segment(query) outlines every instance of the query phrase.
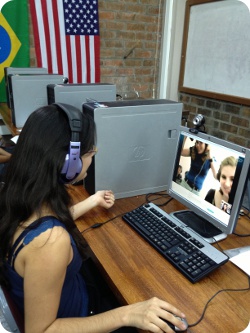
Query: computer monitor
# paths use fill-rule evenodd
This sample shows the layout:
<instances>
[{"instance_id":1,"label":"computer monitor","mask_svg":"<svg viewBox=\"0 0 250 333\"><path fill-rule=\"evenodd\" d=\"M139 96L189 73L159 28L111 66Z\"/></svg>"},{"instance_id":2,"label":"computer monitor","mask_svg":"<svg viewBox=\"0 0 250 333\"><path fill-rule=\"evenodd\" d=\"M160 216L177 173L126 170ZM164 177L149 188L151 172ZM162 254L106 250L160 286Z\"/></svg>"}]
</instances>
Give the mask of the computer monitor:
<instances>
[{"instance_id":1,"label":"computer monitor","mask_svg":"<svg viewBox=\"0 0 250 333\"><path fill-rule=\"evenodd\" d=\"M175 157L167 186L167 190L170 195L186 206L188 210L181 211L172 213L174 217L180 220L191 228L210 243L223 239L229 234L233 232L237 224L238 216L240 210L249 170L250 156L250 150L248 149L201 132L195 129L190 129L186 127L180 126L178 136L179 138L176 147ZM207 195L210 189L216 190L216 196L211 195L212 199L208 199ZM223 179L232 180L223 187ZM202 154L198 147L203 145L204 149ZM197 154L199 153L200 164L199 166ZM213 175L212 168L213 166L216 174ZM226 163L228 168L222 169ZM232 164L234 165L233 169L229 169ZM178 173L181 169L181 175Z\"/></svg>"}]
</instances>

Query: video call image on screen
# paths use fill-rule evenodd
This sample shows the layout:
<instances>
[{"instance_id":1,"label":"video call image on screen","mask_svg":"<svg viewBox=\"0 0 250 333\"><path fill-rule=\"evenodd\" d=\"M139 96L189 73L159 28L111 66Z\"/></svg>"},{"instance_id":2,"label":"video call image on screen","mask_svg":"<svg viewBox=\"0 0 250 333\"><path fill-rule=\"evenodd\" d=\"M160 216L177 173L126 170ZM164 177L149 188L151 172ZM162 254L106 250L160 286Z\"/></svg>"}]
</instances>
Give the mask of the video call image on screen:
<instances>
[{"instance_id":1,"label":"video call image on screen","mask_svg":"<svg viewBox=\"0 0 250 333\"><path fill-rule=\"evenodd\" d=\"M235 203L239 206L240 199L238 197L240 185L241 189L240 193L243 193L244 186L242 178L242 170L246 156L244 152L239 149L228 148L226 145L217 144L224 141L218 139L216 143L202 138L201 135L197 136L187 131L181 131L177 148L177 152L170 190L176 199L182 198L181 202L187 205L188 208L196 207L197 211L204 212L201 215L209 221L209 217L217 221L226 228L229 223L232 210L235 219L236 217L236 210L240 207L234 207ZM232 148L235 145L231 144Z\"/></svg>"}]
</instances>

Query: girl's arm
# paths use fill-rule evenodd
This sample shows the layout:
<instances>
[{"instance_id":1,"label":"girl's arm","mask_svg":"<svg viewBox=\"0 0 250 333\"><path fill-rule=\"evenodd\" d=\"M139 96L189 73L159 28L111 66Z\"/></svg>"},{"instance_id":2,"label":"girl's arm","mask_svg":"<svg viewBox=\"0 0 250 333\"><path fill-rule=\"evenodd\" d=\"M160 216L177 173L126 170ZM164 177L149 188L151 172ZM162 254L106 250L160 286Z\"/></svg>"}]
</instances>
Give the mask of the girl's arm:
<instances>
[{"instance_id":1,"label":"girl's arm","mask_svg":"<svg viewBox=\"0 0 250 333\"><path fill-rule=\"evenodd\" d=\"M181 155L181 156L188 157L190 156L190 149L188 148L184 148L183 150L182 148Z\"/></svg>"},{"instance_id":2,"label":"girl's arm","mask_svg":"<svg viewBox=\"0 0 250 333\"><path fill-rule=\"evenodd\" d=\"M108 209L112 207L115 201L114 193L110 190L104 190L102 191L97 191L97 192L86 199L74 205L70 208L71 213L74 220L78 219L79 217L83 215L90 210L98 206Z\"/></svg>"},{"instance_id":3,"label":"girl's arm","mask_svg":"<svg viewBox=\"0 0 250 333\"><path fill-rule=\"evenodd\" d=\"M213 160L210 162L210 164L211 168L214 179L218 180L217 179L217 172L216 172Z\"/></svg>"},{"instance_id":4,"label":"girl's arm","mask_svg":"<svg viewBox=\"0 0 250 333\"><path fill-rule=\"evenodd\" d=\"M57 318L57 314L63 285L67 268L72 259L72 250L68 233L62 227L56 227L45 232L36 238L29 244L25 246L19 254L16 260L15 266L19 274L24 277L25 327L25 333L105 333L110 332L124 326L135 327L153 332L161 331L166 332L172 332L168 325L161 318L170 321L181 328L183 324L172 315L175 314L180 317L184 317L181 311L164 301L157 298L153 298L146 301L125 306L93 316L81 318Z\"/></svg>"},{"instance_id":5,"label":"girl's arm","mask_svg":"<svg viewBox=\"0 0 250 333\"><path fill-rule=\"evenodd\" d=\"M0 163L4 163L8 162L11 156L11 154L3 149L1 147L0 149Z\"/></svg>"},{"instance_id":6,"label":"girl's arm","mask_svg":"<svg viewBox=\"0 0 250 333\"><path fill-rule=\"evenodd\" d=\"M215 164L214 166L213 158L211 156L211 152L209 144L207 148L207 155L208 153L207 158L208 159L210 160L210 165L214 179L218 180L217 179L217 173L215 169Z\"/></svg>"}]
</instances>

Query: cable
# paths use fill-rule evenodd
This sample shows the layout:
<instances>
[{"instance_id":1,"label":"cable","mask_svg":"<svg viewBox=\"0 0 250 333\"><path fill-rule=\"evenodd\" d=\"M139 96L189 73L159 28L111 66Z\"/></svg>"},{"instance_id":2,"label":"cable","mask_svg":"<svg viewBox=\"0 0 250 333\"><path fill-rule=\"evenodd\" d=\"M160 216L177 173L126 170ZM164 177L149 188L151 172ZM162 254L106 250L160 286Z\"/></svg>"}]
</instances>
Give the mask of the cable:
<instances>
[{"instance_id":1,"label":"cable","mask_svg":"<svg viewBox=\"0 0 250 333\"><path fill-rule=\"evenodd\" d=\"M233 234L239 237L249 237L250 235L250 234L239 234L235 232L233 232ZM239 214L241 215L239 216L244 216L248 218L249 220L250 218L250 213L248 210L248 213L243 212Z\"/></svg>"},{"instance_id":2,"label":"cable","mask_svg":"<svg viewBox=\"0 0 250 333\"><path fill-rule=\"evenodd\" d=\"M82 232L81 230L81 234L82 234L92 229L95 229L100 227L106 224L107 223L112 221L121 216L125 214L126 213L122 213L120 214L119 214L112 218L103 222L98 222L85 229Z\"/></svg>"},{"instance_id":3,"label":"cable","mask_svg":"<svg viewBox=\"0 0 250 333\"><path fill-rule=\"evenodd\" d=\"M229 260L230 258L224 251L220 245L218 241L219 240L217 240L213 237L212 237L215 243L221 252L225 254Z\"/></svg>"},{"instance_id":4,"label":"cable","mask_svg":"<svg viewBox=\"0 0 250 333\"><path fill-rule=\"evenodd\" d=\"M248 277L248 282L249 284L247 288L239 289L229 289L231 288L226 289L222 289L216 292L207 302L204 308L200 318L199 320L192 324L189 324L189 327L193 327L200 323L203 319L205 315L205 313L210 302L219 294L223 292L239 292L246 291L250 290L250 277Z\"/></svg>"},{"instance_id":5,"label":"cable","mask_svg":"<svg viewBox=\"0 0 250 333\"><path fill-rule=\"evenodd\" d=\"M222 289L216 292L207 302L199 319L195 323L191 324L189 324L189 327L193 327L199 324L203 319L205 315L205 313L210 302L219 294L223 292L239 292L246 291L250 290L250 276L248 276L248 287L246 288L233 289L231 288L226 289ZM223 253L229 258L230 258L227 254L226 255L216 239L214 238L216 244Z\"/></svg>"},{"instance_id":6,"label":"cable","mask_svg":"<svg viewBox=\"0 0 250 333\"><path fill-rule=\"evenodd\" d=\"M223 292L236 292L249 291L250 289L250 278L248 275L248 286L247 288L243 288L231 289L233 288L222 289L218 291L209 299L205 305L201 315L199 319L194 323L193 324L189 324L189 327L193 327L197 325L202 321L204 317L209 304L216 296ZM163 204L159 204L158 206L162 206L168 204L173 198L171 197L166 193L162 193L158 192L159 193L148 193L146 196L146 203L151 203L149 202L155 201L163 197L170 197L170 199L168 200ZM80 233L82 234L92 229L95 229L100 227L106 224L107 223L112 221L119 217L120 217L127 213L121 213L110 219L104 222L98 222L87 228ZM229 256L225 254L223 250L218 243L218 242L214 237L214 240L216 244L225 255L229 258ZM157 197L153 199L148 199L152 196L157 196ZM136 208L138 208L144 205L145 204L141 204L141 205ZM241 235L241 237L246 237L246 235Z\"/></svg>"},{"instance_id":7,"label":"cable","mask_svg":"<svg viewBox=\"0 0 250 333\"><path fill-rule=\"evenodd\" d=\"M249 237L250 235L250 234L239 234L235 232L233 232L233 234L239 237Z\"/></svg>"},{"instance_id":8,"label":"cable","mask_svg":"<svg viewBox=\"0 0 250 333\"><path fill-rule=\"evenodd\" d=\"M250 218L250 211L247 212L247 213L243 211L241 211L239 215L242 216L244 216L248 218L249 220Z\"/></svg>"},{"instance_id":9,"label":"cable","mask_svg":"<svg viewBox=\"0 0 250 333\"><path fill-rule=\"evenodd\" d=\"M153 202L157 200L163 198L161 197L170 198L167 201L161 204L158 204L154 203L159 207L161 207L166 205L172 200L174 199L169 195L166 193L156 192L158 193L148 193L146 196L146 202L148 203ZM156 198L152 199L150 199L151 195L153 197L157 196Z\"/></svg>"},{"instance_id":10,"label":"cable","mask_svg":"<svg viewBox=\"0 0 250 333\"><path fill-rule=\"evenodd\" d=\"M173 198L172 198L166 193L156 192L158 193L149 193L146 195L146 199L145 203L142 204L137 207L138 208L142 206L146 203L150 203L151 202L159 199L163 197L170 197L170 199L166 201L166 202L162 204L158 204L157 206L163 206L169 203ZM114 220L119 217L123 216L124 215L129 212L123 212L110 219L103 222L98 222L83 230L81 233L82 234L92 229L95 229L101 227L106 224ZM159 196L154 199L150 200L149 199L150 196Z\"/></svg>"}]
</instances>

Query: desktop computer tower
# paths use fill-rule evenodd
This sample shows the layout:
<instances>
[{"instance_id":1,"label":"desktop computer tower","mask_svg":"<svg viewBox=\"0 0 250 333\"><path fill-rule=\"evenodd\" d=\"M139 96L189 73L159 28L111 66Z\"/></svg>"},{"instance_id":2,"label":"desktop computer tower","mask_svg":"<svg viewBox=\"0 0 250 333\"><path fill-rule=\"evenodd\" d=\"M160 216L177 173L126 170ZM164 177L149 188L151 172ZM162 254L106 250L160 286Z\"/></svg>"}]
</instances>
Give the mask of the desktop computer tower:
<instances>
[{"instance_id":1,"label":"desktop computer tower","mask_svg":"<svg viewBox=\"0 0 250 333\"><path fill-rule=\"evenodd\" d=\"M47 68L33 67L5 67L4 70L5 83L6 93L6 102L9 108L11 108L12 85L11 82L11 75L28 74L46 74L48 73L48 69Z\"/></svg>"},{"instance_id":2,"label":"desktop computer tower","mask_svg":"<svg viewBox=\"0 0 250 333\"><path fill-rule=\"evenodd\" d=\"M61 84L52 84L48 85L47 89L48 95L48 104L55 103L64 103L72 105L81 110L82 110L82 105L87 102L91 100L100 101L98 102L107 101L116 101L116 85L113 84L101 83L91 84L69 84L65 85Z\"/></svg>"},{"instance_id":3,"label":"desktop computer tower","mask_svg":"<svg viewBox=\"0 0 250 333\"><path fill-rule=\"evenodd\" d=\"M65 79L64 75L54 74L41 74L35 75L12 75L10 76L12 87L12 94L11 109L12 121L14 125L18 128L22 127L30 114L35 110L41 106L48 105L47 88L47 84L56 84L63 83Z\"/></svg>"},{"instance_id":4,"label":"desktop computer tower","mask_svg":"<svg viewBox=\"0 0 250 333\"><path fill-rule=\"evenodd\" d=\"M177 140L177 130L181 123L182 115L182 103L162 99L156 100L141 100L132 100L97 103L89 103L83 104L83 112L86 112L93 117L96 125L98 153L93 158L91 166L88 170L84 185L87 191L92 194L99 190L111 189L114 193L116 198L120 198L127 197L166 190L167 186L168 176L171 170L172 161L175 157L175 148Z\"/></svg>"}]
</instances>

